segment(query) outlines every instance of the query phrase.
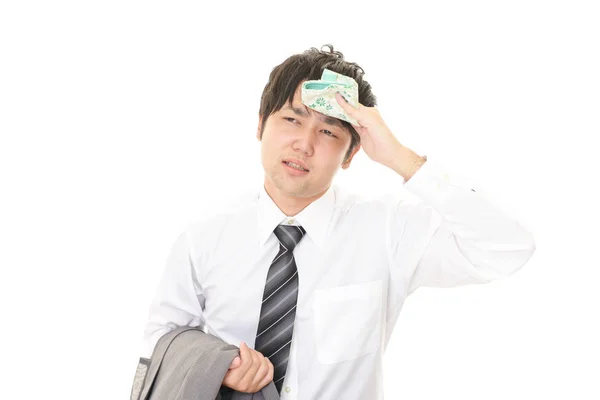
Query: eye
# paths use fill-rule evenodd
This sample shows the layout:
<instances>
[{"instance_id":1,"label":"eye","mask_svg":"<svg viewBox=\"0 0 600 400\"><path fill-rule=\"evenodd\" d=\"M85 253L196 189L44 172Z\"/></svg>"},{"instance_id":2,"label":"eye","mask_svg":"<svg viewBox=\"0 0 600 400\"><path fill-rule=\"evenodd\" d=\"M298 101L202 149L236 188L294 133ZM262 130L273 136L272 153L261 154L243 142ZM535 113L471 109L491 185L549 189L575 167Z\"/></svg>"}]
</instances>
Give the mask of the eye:
<instances>
[{"instance_id":1,"label":"eye","mask_svg":"<svg viewBox=\"0 0 600 400\"><path fill-rule=\"evenodd\" d=\"M321 131L325 133L329 136L336 137L331 131L327 130L323 130Z\"/></svg>"},{"instance_id":2,"label":"eye","mask_svg":"<svg viewBox=\"0 0 600 400\"><path fill-rule=\"evenodd\" d=\"M293 118L289 117L284 117L284 119L288 121L293 123L296 122L297 122L297 120Z\"/></svg>"}]
</instances>

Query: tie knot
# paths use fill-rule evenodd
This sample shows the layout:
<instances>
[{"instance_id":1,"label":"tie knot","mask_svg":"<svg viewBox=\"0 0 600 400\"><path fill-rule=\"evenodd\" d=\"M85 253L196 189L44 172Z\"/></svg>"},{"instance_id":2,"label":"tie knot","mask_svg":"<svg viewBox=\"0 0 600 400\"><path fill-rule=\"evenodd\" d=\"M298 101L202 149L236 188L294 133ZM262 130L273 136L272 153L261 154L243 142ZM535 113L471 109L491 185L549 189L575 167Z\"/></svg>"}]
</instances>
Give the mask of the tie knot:
<instances>
[{"instance_id":1,"label":"tie knot","mask_svg":"<svg viewBox=\"0 0 600 400\"><path fill-rule=\"evenodd\" d=\"M274 233L282 246L283 246L290 251L292 251L302 238L306 232L305 229L300 226L286 225L279 225L275 228Z\"/></svg>"}]
</instances>

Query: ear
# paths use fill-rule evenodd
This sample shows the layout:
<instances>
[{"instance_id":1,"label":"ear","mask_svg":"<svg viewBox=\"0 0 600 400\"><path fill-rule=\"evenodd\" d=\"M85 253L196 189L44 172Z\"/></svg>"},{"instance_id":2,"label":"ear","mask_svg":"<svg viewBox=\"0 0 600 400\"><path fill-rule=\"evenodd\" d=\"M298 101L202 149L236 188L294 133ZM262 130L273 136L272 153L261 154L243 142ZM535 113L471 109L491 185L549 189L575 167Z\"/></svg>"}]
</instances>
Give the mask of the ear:
<instances>
[{"instance_id":1,"label":"ear","mask_svg":"<svg viewBox=\"0 0 600 400\"><path fill-rule=\"evenodd\" d=\"M257 140L261 141L260 137L260 134L262 122L262 117L263 116L259 115L259 119L258 124L256 136Z\"/></svg>"},{"instance_id":2,"label":"ear","mask_svg":"<svg viewBox=\"0 0 600 400\"><path fill-rule=\"evenodd\" d=\"M351 154L347 161L346 161L342 164L342 168L345 169L349 168L350 165L352 160L356 153L360 150L361 146L362 145L358 144Z\"/></svg>"}]
</instances>

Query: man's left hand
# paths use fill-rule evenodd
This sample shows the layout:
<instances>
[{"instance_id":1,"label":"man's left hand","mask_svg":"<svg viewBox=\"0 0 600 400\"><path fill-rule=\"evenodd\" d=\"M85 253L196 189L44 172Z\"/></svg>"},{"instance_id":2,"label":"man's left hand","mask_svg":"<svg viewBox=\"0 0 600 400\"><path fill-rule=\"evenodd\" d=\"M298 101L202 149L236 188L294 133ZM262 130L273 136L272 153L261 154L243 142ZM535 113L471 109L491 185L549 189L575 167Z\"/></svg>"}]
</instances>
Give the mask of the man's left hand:
<instances>
[{"instance_id":1,"label":"man's left hand","mask_svg":"<svg viewBox=\"0 0 600 400\"><path fill-rule=\"evenodd\" d=\"M372 160L382 164L391 168L392 163L402 147L403 147L391 131L383 120L378 110L374 107L367 107L359 103L358 108L355 108L345 101L346 100L337 92L336 100L347 114L358 121L359 126L353 125L360 137L360 143L367 156Z\"/></svg>"},{"instance_id":2,"label":"man's left hand","mask_svg":"<svg viewBox=\"0 0 600 400\"><path fill-rule=\"evenodd\" d=\"M353 125L360 137L361 146L370 159L390 168L396 172L408 181L424 163L426 159L400 143L385 123L382 118L378 110L374 107L366 107L359 103L358 108L355 108L345 101L346 100L337 92L336 100L347 114L358 121L359 126Z\"/></svg>"}]
</instances>

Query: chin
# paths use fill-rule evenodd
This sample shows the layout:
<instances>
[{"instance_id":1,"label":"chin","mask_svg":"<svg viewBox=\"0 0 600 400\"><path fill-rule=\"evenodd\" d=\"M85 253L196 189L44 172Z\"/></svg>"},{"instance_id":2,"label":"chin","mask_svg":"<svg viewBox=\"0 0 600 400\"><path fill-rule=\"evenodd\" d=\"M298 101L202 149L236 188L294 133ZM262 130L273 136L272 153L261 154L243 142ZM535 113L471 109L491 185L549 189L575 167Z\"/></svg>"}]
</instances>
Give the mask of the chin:
<instances>
[{"instance_id":1,"label":"chin","mask_svg":"<svg viewBox=\"0 0 600 400\"><path fill-rule=\"evenodd\" d=\"M313 191L313 189L310 185L306 184L300 184L284 180L283 182L279 181L276 185L280 191L290 196L297 197L309 197Z\"/></svg>"}]
</instances>

